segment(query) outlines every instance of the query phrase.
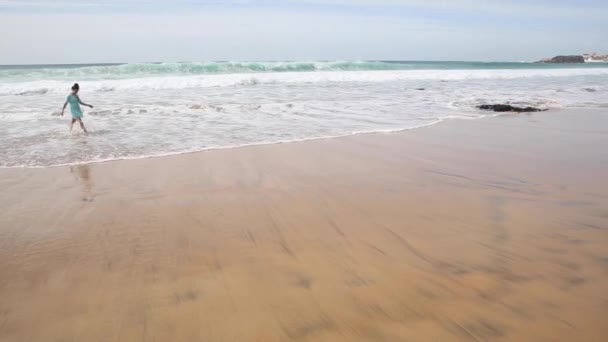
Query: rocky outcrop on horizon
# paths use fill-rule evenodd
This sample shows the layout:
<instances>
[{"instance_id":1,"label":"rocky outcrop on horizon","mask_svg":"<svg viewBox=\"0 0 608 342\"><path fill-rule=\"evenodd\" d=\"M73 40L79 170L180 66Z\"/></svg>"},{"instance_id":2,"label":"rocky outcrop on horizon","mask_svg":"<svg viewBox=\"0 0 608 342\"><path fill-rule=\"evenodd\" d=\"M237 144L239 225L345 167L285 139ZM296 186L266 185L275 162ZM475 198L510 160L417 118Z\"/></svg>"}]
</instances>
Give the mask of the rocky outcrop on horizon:
<instances>
[{"instance_id":1,"label":"rocky outcrop on horizon","mask_svg":"<svg viewBox=\"0 0 608 342\"><path fill-rule=\"evenodd\" d=\"M585 58L581 55L559 55L561 56L556 56L552 58L550 58L544 59L539 62L544 63L585 63Z\"/></svg>"}]
</instances>

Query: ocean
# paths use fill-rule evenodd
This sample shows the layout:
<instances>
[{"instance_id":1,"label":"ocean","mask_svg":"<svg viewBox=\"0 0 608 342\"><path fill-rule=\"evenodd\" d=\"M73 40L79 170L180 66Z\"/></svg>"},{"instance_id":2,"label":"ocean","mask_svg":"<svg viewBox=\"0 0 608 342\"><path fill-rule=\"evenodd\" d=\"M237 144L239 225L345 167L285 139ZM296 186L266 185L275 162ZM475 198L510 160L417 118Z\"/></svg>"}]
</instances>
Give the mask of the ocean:
<instances>
[{"instance_id":1,"label":"ocean","mask_svg":"<svg viewBox=\"0 0 608 342\"><path fill-rule=\"evenodd\" d=\"M575 107L591 107L608 108L608 64L563 65L528 63L369 61L276 61L272 62L222 62L0 66L0 167L42 167L114 160L152 157L214 149L332 137L361 133L398 131L432 125L447 119L476 119L496 114L477 110L476 105L491 103L506 103L552 109ZM94 105L94 109L85 108L84 122L91 133L83 135L76 126L69 134L70 113L60 116L61 108L74 82L81 84L80 96L83 101Z\"/></svg>"}]
</instances>

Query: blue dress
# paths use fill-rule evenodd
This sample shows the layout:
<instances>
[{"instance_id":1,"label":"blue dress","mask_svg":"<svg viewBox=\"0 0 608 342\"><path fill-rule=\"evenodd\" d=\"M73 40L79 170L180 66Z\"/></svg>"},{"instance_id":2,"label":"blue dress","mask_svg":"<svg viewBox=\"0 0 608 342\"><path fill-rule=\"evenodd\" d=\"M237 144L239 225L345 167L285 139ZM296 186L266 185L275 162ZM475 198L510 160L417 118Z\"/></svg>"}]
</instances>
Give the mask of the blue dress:
<instances>
[{"instance_id":1,"label":"blue dress","mask_svg":"<svg viewBox=\"0 0 608 342\"><path fill-rule=\"evenodd\" d=\"M83 114L80 107L80 102L79 98L75 95L73 94L69 94L66 100L70 105L70 108L72 116L75 119L82 118Z\"/></svg>"}]
</instances>

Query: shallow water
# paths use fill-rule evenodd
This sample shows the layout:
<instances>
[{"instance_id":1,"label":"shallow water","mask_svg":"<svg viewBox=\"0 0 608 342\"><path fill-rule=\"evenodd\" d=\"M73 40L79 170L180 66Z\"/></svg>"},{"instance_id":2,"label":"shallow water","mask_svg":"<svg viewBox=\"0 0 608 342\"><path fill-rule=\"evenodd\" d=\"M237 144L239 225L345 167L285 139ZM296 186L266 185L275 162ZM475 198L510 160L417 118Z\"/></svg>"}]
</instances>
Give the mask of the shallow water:
<instances>
[{"instance_id":1,"label":"shallow water","mask_svg":"<svg viewBox=\"0 0 608 342\"><path fill-rule=\"evenodd\" d=\"M0 67L0 167L36 167L165 155L210 149L338 136L364 132L392 131L426 126L450 118L473 119L494 114L476 110L474 106L485 103L507 103L536 106L548 109L570 107L608 107L608 68L603 65L571 65L563 66L523 63L420 62L300 62L181 63L162 63L105 65L23 66ZM82 100L95 105L93 110L86 108L84 121L91 133L84 138L77 127L72 135L68 132L69 110L64 118L58 115L72 82L80 82Z\"/></svg>"}]
</instances>

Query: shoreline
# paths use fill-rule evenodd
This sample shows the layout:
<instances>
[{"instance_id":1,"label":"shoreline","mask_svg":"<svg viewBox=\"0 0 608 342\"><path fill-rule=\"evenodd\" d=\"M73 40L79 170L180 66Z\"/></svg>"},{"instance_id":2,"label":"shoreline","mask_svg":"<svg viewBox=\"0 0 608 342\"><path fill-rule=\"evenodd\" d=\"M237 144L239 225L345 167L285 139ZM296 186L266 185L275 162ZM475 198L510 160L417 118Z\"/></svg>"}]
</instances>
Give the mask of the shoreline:
<instances>
[{"instance_id":1,"label":"shoreline","mask_svg":"<svg viewBox=\"0 0 608 342\"><path fill-rule=\"evenodd\" d=\"M153 159L200 153L204 153L209 151L228 150L237 149L260 146L274 145L306 142L310 141L338 139L361 135L370 135L397 134L419 129L432 127L439 124L445 124L454 120L462 120L464 121L489 119L502 116L521 115L527 115L535 113L510 113L499 112L480 117L472 117L468 118L462 117L451 117L439 119L435 122L415 127L368 131L365 131L329 136L306 138L272 142L263 142L239 145L211 147L192 151L174 152L169 152L165 154L142 156L117 158L79 162L38 166L0 166L0 170L5 169L42 169L74 166L81 165L95 164L137 160ZM555 112L584 110L591 111L600 110L603 108L575 107L567 108L552 108L544 111L550 113Z\"/></svg>"},{"instance_id":2,"label":"shoreline","mask_svg":"<svg viewBox=\"0 0 608 342\"><path fill-rule=\"evenodd\" d=\"M607 338L608 287L608 183L602 182L608 170L608 111L599 109L553 111L527 114L499 115L478 120L447 120L439 124L388 134L375 133L351 135L345 137L214 150L152 158L40 168L0 168L0 207L0 340L104 340L239 341L500 340L595 341Z\"/></svg>"},{"instance_id":3,"label":"shoreline","mask_svg":"<svg viewBox=\"0 0 608 342\"><path fill-rule=\"evenodd\" d=\"M399 133L433 126L451 120L470 120L462 118L447 118L440 119L436 122L416 127L406 128L389 129L382 131L366 131L330 136L306 138L272 142L263 142L239 145L214 147L198 150L179 152L170 152L166 154L133 157L129 157L81 162L57 164L42 166L0 166L0 169L41 169L93 164L117 162L135 160L153 159L208 152L210 151L231 150L251 147L297 143L312 141L337 139L360 135L387 134ZM471 120L488 118L493 116L485 116L487 117L471 118ZM508 115L503 113L498 115Z\"/></svg>"}]
</instances>

